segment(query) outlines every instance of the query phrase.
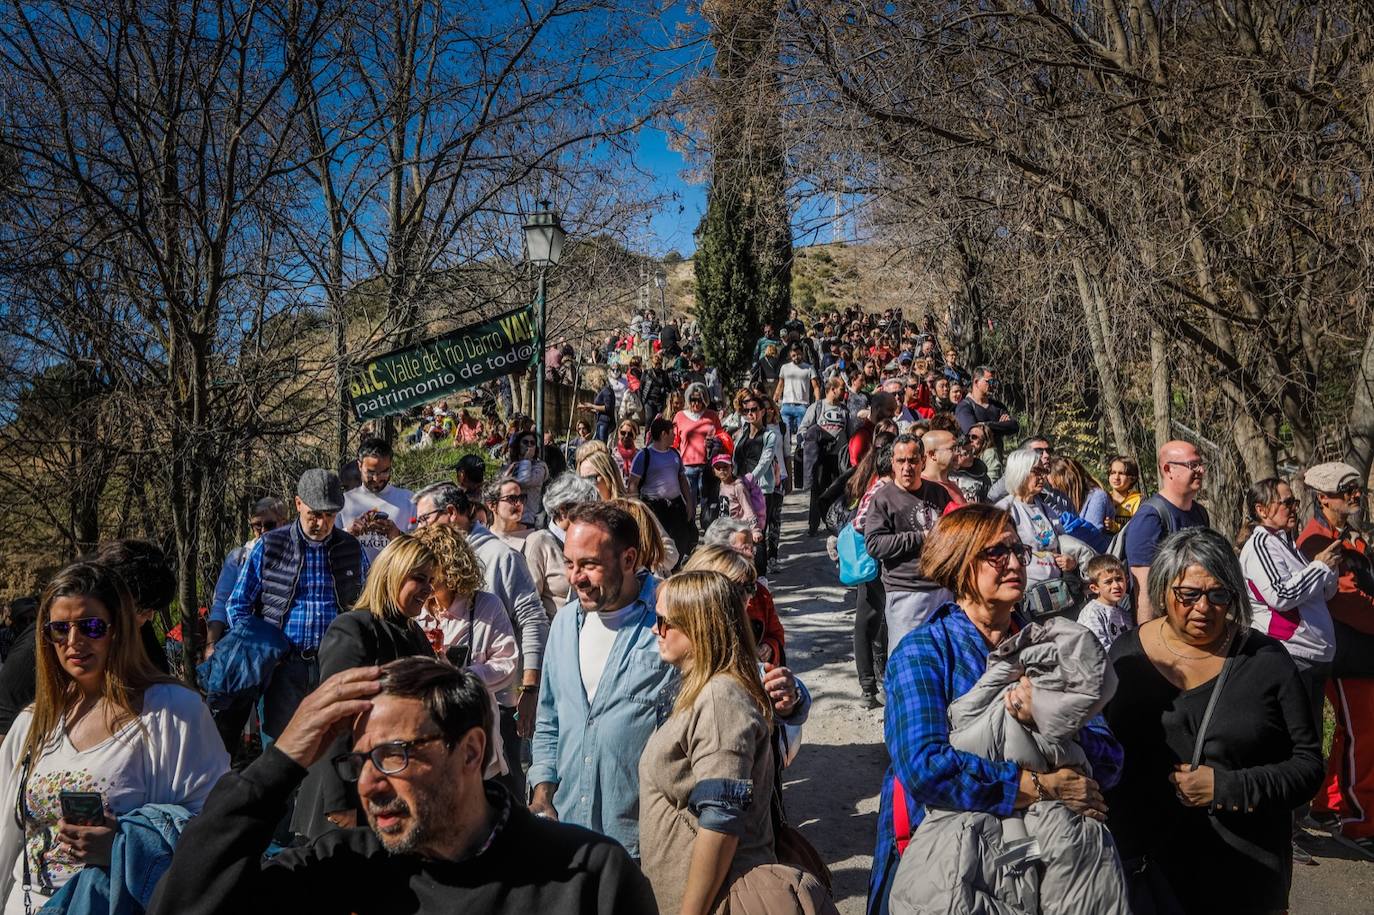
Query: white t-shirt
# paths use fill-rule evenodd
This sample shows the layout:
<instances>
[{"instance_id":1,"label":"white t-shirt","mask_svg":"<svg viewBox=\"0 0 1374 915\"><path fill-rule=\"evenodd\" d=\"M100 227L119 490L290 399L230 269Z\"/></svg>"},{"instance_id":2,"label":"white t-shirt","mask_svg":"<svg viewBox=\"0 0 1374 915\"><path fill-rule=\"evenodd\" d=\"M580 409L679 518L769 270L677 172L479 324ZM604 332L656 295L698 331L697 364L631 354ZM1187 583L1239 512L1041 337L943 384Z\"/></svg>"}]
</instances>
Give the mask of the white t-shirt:
<instances>
[{"instance_id":1,"label":"white t-shirt","mask_svg":"<svg viewBox=\"0 0 1374 915\"><path fill-rule=\"evenodd\" d=\"M610 612L587 612L579 636L579 661L582 679L589 704L593 701L618 632L621 628L639 618L644 609L636 599L625 608Z\"/></svg>"},{"instance_id":2,"label":"white t-shirt","mask_svg":"<svg viewBox=\"0 0 1374 915\"><path fill-rule=\"evenodd\" d=\"M780 368L780 377L783 385L782 404L810 404L813 399L812 381L817 379L817 374L809 363L795 364L789 361Z\"/></svg>"},{"instance_id":3,"label":"white t-shirt","mask_svg":"<svg viewBox=\"0 0 1374 915\"><path fill-rule=\"evenodd\" d=\"M19 857L21 845L27 849L34 886L33 907L36 912L48 899L37 890L40 885L49 885L54 893L82 868L56 844L56 825L61 816L60 791L99 792L116 818L149 803L176 804L198 814L212 787L229 768L229 757L206 706L194 691L176 684L158 684L146 690L141 714L99 745L78 752L64 731L31 766L26 785L26 807L30 818L22 838L13 810L19 787L22 747L32 721L32 708L20 712L0 748L4 782L3 794L11 808L0 820L0 898L5 898L4 915L23 915L23 863Z\"/></svg>"},{"instance_id":4,"label":"white t-shirt","mask_svg":"<svg viewBox=\"0 0 1374 915\"><path fill-rule=\"evenodd\" d=\"M374 494L362 485L345 493L345 506L336 517L336 527L346 530L360 517L367 512L374 510L385 513L401 532L410 531L413 514L413 497L410 491L388 484L380 493ZM368 556L370 562L389 542L385 535L375 532L365 532L358 537Z\"/></svg>"}]
</instances>

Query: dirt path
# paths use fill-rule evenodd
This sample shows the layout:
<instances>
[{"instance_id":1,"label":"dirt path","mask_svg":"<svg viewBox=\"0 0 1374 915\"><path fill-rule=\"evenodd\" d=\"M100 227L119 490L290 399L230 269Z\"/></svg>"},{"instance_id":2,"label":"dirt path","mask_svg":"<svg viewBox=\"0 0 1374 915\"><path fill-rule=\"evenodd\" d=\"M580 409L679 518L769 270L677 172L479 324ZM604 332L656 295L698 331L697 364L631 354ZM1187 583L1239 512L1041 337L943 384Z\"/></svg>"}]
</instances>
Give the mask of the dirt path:
<instances>
[{"instance_id":1,"label":"dirt path","mask_svg":"<svg viewBox=\"0 0 1374 915\"><path fill-rule=\"evenodd\" d=\"M833 871L837 904L842 915L863 915L876 831L879 786L887 764L882 732L882 710L868 711L860 707L853 658L853 592L840 586L833 566L825 553L823 539L805 537L805 493L787 498L781 548L782 568L770 580L786 633L789 664L805 682L816 702L804 732L804 744L794 764L785 772L785 797L791 819L818 849ZM1358 860L1358 854L1315 832L1307 842L1320 864L1295 867L1291 906L1294 915L1374 915L1374 862Z\"/></svg>"}]
</instances>

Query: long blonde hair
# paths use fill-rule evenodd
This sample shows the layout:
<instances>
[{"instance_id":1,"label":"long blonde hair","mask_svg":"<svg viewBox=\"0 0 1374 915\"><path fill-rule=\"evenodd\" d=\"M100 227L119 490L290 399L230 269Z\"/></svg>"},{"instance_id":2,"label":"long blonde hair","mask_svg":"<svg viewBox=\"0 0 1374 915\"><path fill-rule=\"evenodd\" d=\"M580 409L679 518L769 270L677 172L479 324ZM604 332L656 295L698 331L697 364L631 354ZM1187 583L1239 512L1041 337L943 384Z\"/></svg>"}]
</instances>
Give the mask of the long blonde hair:
<instances>
[{"instance_id":1,"label":"long blonde hair","mask_svg":"<svg viewBox=\"0 0 1374 915\"><path fill-rule=\"evenodd\" d=\"M436 557L429 547L416 536L403 533L391 541L372 562L362 594L355 605L355 609L367 610L377 617L392 620L404 618L400 605L399 596L406 580L417 568L437 568Z\"/></svg>"},{"instance_id":2,"label":"long blonde hair","mask_svg":"<svg viewBox=\"0 0 1374 915\"><path fill-rule=\"evenodd\" d=\"M621 498L626 494L625 485L620 469L612 459L604 443L596 440L597 447L589 448L593 443L589 442L580 447L576 455L577 469L580 475L581 463L590 460L594 474L606 481L612 499ZM583 449L587 449L585 455Z\"/></svg>"},{"instance_id":3,"label":"long blonde hair","mask_svg":"<svg viewBox=\"0 0 1374 915\"><path fill-rule=\"evenodd\" d=\"M674 714L689 710L708 682L717 675L731 676L745 689L766 720L771 720L772 708L763 687L757 664L756 648L751 628L746 621L743 589L718 572L693 570L681 572L664 581L658 588L657 599L674 627L684 635L692 646L692 664L682 677L682 687L674 707Z\"/></svg>"},{"instance_id":4,"label":"long blonde hair","mask_svg":"<svg viewBox=\"0 0 1374 915\"><path fill-rule=\"evenodd\" d=\"M53 602L61 597L85 597L100 601L110 618L110 648L104 672L101 693L107 704L106 727L113 733L141 713L143 692L158 682L173 682L154 667L143 648L132 598L122 577L109 567L95 562L77 561L62 569L44 589L35 626L36 651L35 700L32 709L32 721L19 759L40 757L60 728L67 713L80 702L80 687L58 660L55 647L47 640L45 626L50 621Z\"/></svg>"},{"instance_id":5,"label":"long blonde hair","mask_svg":"<svg viewBox=\"0 0 1374 915\"><path fill-rule=\"evenodd\" d=\"M634 498L620 497L609 501L627 512L636 520L639 531L639 566L656 575L666 571L662 568L666 562L667 552L662 541L663 533L659 522L644 502Z\"/></svg>"}]
</instances>

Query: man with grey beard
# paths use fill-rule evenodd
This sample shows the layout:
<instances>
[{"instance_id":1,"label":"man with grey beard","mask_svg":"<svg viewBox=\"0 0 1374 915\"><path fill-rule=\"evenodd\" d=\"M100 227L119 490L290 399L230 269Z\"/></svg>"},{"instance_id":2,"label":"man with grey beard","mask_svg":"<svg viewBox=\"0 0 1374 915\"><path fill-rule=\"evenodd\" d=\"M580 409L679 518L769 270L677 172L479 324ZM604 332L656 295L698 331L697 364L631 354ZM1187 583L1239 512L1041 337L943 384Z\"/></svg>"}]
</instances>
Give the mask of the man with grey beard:
<instances>
[{"instance_id":1,"label":"man with grey beard","mask_svg":"<svg viewBox=\"0 0 1374 915\"><path fill-rule=\"evenodd\" d=\"M590 915L639 915L658 911L650 885L618 843L587 830L534 816L497 784L481 779L489 757L493 719L488 693L476 675L433 658L406 657L382 667L354 668L331 677L302 702L280 738L243 772L223 775L199 816L191 820L147 911L152 915L206 915L243 912L402 913L479 912L500 915L583 913ZM332 760L341 777L357 783L369 826L334 830L308 844L265 856L274 824L283 815L286 799L341 730L352 727L353 751Z\"/></svg>"}]
</instances>

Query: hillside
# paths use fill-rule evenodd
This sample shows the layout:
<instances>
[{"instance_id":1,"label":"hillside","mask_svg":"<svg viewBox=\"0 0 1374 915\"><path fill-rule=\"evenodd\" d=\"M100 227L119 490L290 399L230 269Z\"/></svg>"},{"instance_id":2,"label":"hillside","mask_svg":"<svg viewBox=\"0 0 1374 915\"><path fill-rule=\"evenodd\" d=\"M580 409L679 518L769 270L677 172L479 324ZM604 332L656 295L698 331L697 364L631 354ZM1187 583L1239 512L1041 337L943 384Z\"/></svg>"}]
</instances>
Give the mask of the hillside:
<instances>
[{"instance_id":1,"label":"hillside","mask_svg":"<svg viewBox=\"0 0 1374 915\"><path fill-rule=\"evenodd\" d=\"M895 250L876 245L835 243L798 247L795 252L792 283L793 302L807 318L829 310L857 305L868 311L880 311L894 307L902 308L910 318L930 310L939 317L944 313L945 302L939 277L918 265L913 265ZM664 266L667 277L665 300L670 313L687 316L695 311L694 263L690 259Z\"/></svg>"}]
</instances>

